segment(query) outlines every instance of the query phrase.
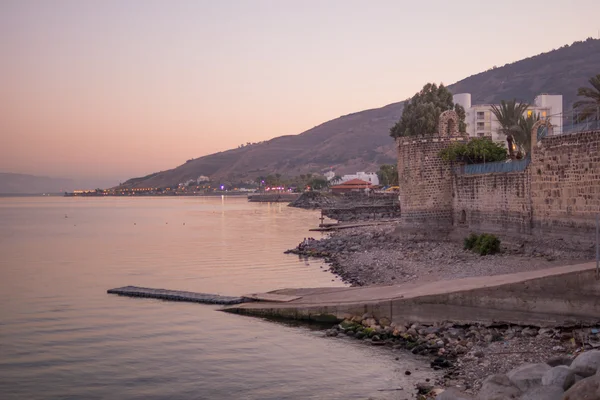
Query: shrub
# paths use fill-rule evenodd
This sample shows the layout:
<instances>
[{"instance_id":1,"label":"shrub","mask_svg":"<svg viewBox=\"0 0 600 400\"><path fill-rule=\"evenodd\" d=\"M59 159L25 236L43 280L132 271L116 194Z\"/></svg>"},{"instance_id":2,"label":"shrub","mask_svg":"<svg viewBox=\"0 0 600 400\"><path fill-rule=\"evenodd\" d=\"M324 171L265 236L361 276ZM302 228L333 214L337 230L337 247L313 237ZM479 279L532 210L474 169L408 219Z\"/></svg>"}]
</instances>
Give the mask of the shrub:
<instances>
[{"instance_id":1,"label":"shrub","mask_svg":"<svg viewBox=\"0 0 600 400\"><path fill-rule=\"evenodd\" d=\"M446 148L440 151L438 155L445 161L453 161L464 162L468 164L475 164L487 162L495 162L507 160L508 155L506 149L501 145L487 138L475 138L466 143L452 143Z\"/></svg>"},{"instance_id":2,"label":"shrub","mask_svg":"<svg viewBox=\"0 0 600 400\"><path fill-rule=\"evenodd\" d=\"M464 248L470 250L483 256L485 255L498 253L500 250L500 240L494 235L485 233L478 235L473 233L464 239Z\"/></svg>"},{"instance_id":3,"label":"shrub","mask_svg":"<svg viewBox=\"0 0 600 400\"><path fill-rule=\"evenodd\" d=\"M468 250L472 250L474 247L477 241L478 237L479 236L474 233L471 233L468 237L464 239L464 249Z\"/></svg>"}]
</instances>

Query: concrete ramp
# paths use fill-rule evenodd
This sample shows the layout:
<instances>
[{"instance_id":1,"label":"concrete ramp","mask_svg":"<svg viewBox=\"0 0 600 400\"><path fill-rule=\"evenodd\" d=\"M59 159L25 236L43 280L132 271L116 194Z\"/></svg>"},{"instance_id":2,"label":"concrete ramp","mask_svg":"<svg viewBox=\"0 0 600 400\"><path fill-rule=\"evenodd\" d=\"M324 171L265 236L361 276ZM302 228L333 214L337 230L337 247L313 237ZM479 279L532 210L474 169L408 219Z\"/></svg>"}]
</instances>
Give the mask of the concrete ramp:
<instances>
[{"instance_id":1,"label":"concrete ramp","mask_svg":"<svg viewBox=\"0 0 600 400\"><path fill-rule=\"evenodd\" d=\"M334 320L371 313L377 318L386 317L392 321L402 323L411 322L432 323L448 320L465 323L506 323L542 326L593 324L600 322L600 281L596 278L595 263L582 264L514 274L479 277L434 282L421 285L402 285L371 287L343 288L283 289L271 293L281 295L302 297L283 303L266 302L241 304L225 308L225 311L252 315L314 320Z\"/></svg>"},{"instance_id":2,"label":"concrete ramp","mask_svg":"<svg viewBox=\"0 0 600 400\"><path fill-rule=\"evenodd\" d=\"M252 294L246 294L241 297L257 301L276 302L289 302L295 300L301 299L301 296L296 296L280 294L272 293L254 293Z\"/></svg>"}]
</instances>

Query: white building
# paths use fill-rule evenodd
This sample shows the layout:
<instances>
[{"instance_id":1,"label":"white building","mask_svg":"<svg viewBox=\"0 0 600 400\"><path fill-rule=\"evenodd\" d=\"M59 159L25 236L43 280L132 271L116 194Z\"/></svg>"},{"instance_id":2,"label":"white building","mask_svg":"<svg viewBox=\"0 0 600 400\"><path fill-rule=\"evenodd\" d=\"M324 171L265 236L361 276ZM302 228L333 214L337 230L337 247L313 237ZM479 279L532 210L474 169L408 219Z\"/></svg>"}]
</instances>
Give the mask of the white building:
<instances>
[{"instance_id":1,"label":"white building","mask_svg":"<svg viewBox=\"0 0 600 400\"><path fill-rule=\"evenodd\" d=\"M338 183L340 184L349 181L353 179L359 179L364 181L369 182L374 185L379 185L379 180L377 174L375 173L358 172L355 174L342 176L341 182Z\"/></svg>"},{"instance_id":2,"label":"white building","mask_svg":"<svg viewBox=\"0 0 600 400\"><path fill-rule=\"evenodd\" d=\"M331 170L327 172L324 175L327 180L330 181L335 177L335 173Z\"/></svg>"},{"instance_id":3,"label":"white building","mask_svg":"<svg viewBox=\"0 0 600 400\"><path fill-rule=\"evenodd\" d=\"M506 143L506 136L498 132L500 126L492 111L492 104L481 104L471 105L471 93L462 93L453 96L453 102L459 104L465 108L466 114L467 133L472 137L488 137L495 141L499 142ZM553 134L558 134L562 133L563 122L562 117L563 106L562 95L556 95L540 94L535 98L534 102L526 111L527 115L538 114L542 120L548 118L553 126Z\"/></svg>"}]
</instances>

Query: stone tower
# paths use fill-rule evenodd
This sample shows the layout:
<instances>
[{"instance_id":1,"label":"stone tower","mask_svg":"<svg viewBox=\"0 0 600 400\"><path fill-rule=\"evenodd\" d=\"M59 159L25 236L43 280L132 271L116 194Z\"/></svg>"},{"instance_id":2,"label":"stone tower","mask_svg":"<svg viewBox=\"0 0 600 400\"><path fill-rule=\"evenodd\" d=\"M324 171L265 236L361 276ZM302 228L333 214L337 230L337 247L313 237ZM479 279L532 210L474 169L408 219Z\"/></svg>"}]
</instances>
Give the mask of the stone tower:
<instances>
[{"instance_id":1,"label":"stone tower","mask_svg":"<svg viewBox=\"0 0 600 400\"><path fill-rule=\"evenodd\" d=\"M453 183L451 165L439 157L438 153L452 142L459 141L466 141L467 137L460 134L458 129L459 117L454 111L445 111L439 118L439 132L431 135L410 137L401 137L397 138L398 154L399 196L401 211L402 227L428 228L450 228L453 224Z\"/></svg>"}]
</instances>

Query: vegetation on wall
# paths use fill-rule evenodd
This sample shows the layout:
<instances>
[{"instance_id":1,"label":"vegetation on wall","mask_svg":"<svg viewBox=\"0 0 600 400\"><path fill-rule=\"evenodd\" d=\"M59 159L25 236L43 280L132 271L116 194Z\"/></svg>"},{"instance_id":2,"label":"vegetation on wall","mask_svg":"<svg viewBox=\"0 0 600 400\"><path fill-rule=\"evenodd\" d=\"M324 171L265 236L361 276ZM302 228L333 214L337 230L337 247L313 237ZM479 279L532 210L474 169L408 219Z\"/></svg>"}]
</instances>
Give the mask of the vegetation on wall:
<instances>
[{"instance_id":1,"label":"vegetation on wall","mask_svg":"<svg viewBox=\"0 0 600 400\"><path fill-rule=\"evenodd\" d=\"M459 132L466 132L465 111L463 107L453 103L452 94L442 83L438 86L434 83L427 83L420 92L416 93L413 97L405 102L403 112L400 119L390 130L390 136L394 137L427 135L437 133L439 117L443 111L454 110L459 115Z\"/></svg>"},{"instance_id":2,"label":"vegetation on wall","mask_svg":"<svg viewBox=\"0 0 600 400\"><path fill-rule=\"evenodd\" d=\"M438 155L445 161L451 161L464 162L468 164L475 164L487 162L492 162L503 161L507 159L507 153L504 147L488 138L475 138L465 143L456 142L452 143L446 148L440 151Z\"/></svg>"},{"instance_id":3,"label":"vegetation on wall","mask_svg":"<svg viewBox=\"0 0 600 400\"><path fill-rule=\"evenodd\" d=\"M597 74L589 79L589 82L592 87L580 87L577 92L577 95L584 98L583 99L576 101L573 106L577 113L577 118L578 122L589 120L600 120L600 74Z\"/></svg>"},{"instance_id":4,"label":"vegetation on wall","mask_svg":"<svg viewBox=\"0 0 600 400\"><path fill-rule=\"evenodd\" d=\"M464 239L464 249L472 251L483 256L485 255L498 253L500 250L500 240L494 235L485 233L478 235L473 233Z\"/></svg>"},{"instance_id":5,"label":"vegetation on wall","mask_svg":"<svg viewBox=\"0 0 600 400\"><path fill-rule=\"evenodd\" d=\"M381 168L377 171L377 175L379 180L379 184L385 186L398 186L398 174L397 165L393 164L385 164L379 167Z\"/></svg>"}]
</instances>

